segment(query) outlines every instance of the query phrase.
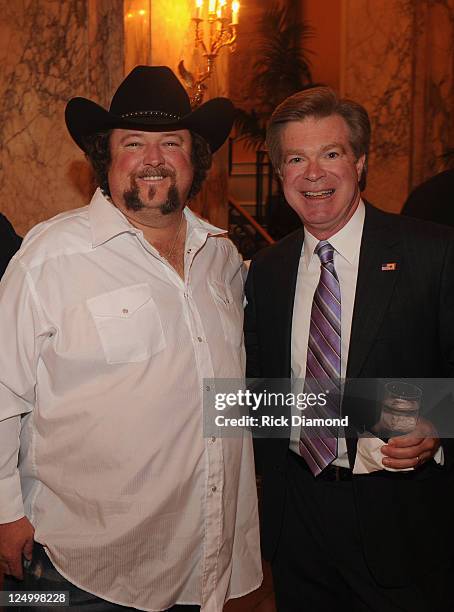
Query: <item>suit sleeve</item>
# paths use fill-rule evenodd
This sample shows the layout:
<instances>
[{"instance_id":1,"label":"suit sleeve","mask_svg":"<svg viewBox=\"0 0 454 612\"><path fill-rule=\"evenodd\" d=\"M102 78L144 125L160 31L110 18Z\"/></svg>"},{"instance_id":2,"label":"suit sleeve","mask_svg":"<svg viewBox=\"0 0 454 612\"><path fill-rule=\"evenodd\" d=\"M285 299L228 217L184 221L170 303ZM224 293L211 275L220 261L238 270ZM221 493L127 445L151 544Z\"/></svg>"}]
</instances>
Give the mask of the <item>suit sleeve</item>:
<instances>
[{"instance_id":1,"label":"suit sleeve","mask_svg":"<svg viewBox=\"0 0 454 612\"><path fill-rule=\"evenodd\" d=\"M1 236L0 265L0 278L1 278L10 260L19 248L21 244L21 239L15 232L11 224L6 217L0 214L0 232Z\"/></svg>"},{"instance_id":2,"label":"suit sleeve","mask_svg":"<svg viewBox=\"0 0 454 612\"><path fill-rule=\"evenodd\" d=\"M449 242L446 256L441 277L440 298L440 334L441 352L447 377L454 378L454 272L454 240Z\"/></svg>"},{"instance_id":3,"label":"suit sleeve","mask_svg":"<svg viewBox=\"0 0 454 612\"><path fill-rule=\"evenodd\" d=\"M254 276L255 270L252 262L248 274L245 286L245 292L247 303L245 310L245 316L244 329L246 353L246 375L249 379L262 377L262 370L260 365L259 346L259 336L257 327L256 310L256 304L254 288ZM259 476L263 474L263 459L267 450L266 440L255 437L253 440L256 472Z\"/></svg>"},{"instance_id":4,"label":"suit sleeve","mask_svg":"<svg viewBox=\"0 0 454 612\"><path fill-rule=\"evenodd\" d=\"M440 375L447 379L454 379L454 277L453 273L454 267L454 240L450 240L445 253L441 275L440 286L439 317L439 336L442 371ZM454 463L454 385L449 384L445 394L428 416L436 426L442 439L442 443L445 467L452 468Z\"/></svg>"},{"instance_id":5,"label":"suit sleeve","mask_svg":"<svg viewBox=\"0 0 454 612\"><path fill-rule=\"evenodd\" d=\"M245 286L246 303L244 325L244 329L246 353L246 376L249 378L258 378L262 376L259 359L259 348L257 324L256 313L256 305L254 289L254 276L255 270L252 262L248 274Z\"/></svg>"}]
</instances>

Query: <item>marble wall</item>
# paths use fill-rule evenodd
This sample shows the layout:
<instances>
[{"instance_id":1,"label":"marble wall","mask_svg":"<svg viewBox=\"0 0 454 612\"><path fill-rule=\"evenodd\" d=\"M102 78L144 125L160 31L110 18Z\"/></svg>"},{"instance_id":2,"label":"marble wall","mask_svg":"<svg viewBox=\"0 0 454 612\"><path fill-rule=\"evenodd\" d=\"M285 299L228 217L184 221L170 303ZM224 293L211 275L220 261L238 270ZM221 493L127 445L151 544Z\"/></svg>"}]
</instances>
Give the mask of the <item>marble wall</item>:
<instances>
[{"instance_id":1,"label":"marble wall","mask_svg":"<svg viewBox=\"0 0 454 612\"><path fill-rule=\"evenodd\" d=\"M432 0L416 3L415 21L416 41L414 56L412 125L413 129L413 143L411 159L410 178L411 184L416 184L444 168L443 154L450 148L454 148L454 0Z\"/></svg>"},{"instance_id":2,"label":"marble wall","mask_svg":"<svg viewBox=\"0 0 454 612\"><path fill-rule=\"evenodd\" d=\"M0 210L10 218L21 235L38 222L64 210L86 204L92 189L91 175L82 154L67 134L64 122L64 108L68 99L76 95L82 95L104 103L108 102L123 73L122 52L123 40L121 0L24 0L17 2L2 0L0 6L2 15L0 26Z\"/></svg>"},{"instance_id":3,"label":"marble wall","mask_svg":"<svg viewBox=\"0 0 454 612\"><path fill-rule=\"evenodd\" d=\"M366 107L371 117L373 137L366 197L385 210L398 212L412 187L444 167L440 155L449 143L454 146L452 117L454 109L453 67L454 37L454 0L388 0L382 3L375 0L344 0L343 17L340 87L343 94L360 102Z\"/></svg>"}]
</instances>

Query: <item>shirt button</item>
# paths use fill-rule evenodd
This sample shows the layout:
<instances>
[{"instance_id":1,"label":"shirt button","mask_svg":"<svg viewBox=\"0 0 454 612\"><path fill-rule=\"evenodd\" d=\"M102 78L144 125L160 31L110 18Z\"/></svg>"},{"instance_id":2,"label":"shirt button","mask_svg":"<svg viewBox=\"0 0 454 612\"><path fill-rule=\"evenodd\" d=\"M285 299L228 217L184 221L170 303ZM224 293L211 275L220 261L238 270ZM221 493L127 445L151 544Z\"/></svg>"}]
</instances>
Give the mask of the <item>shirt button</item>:
<instances>
[{"instance_id":1,"label":"shirt button","mask_svg":"<svg viewBox=\"0 0 454 612\"><path fill-rule=\"evenodd\" d=\"M123 314L128 314L129 310L127 308L123 308L122 311Z\"/></svg>"},{"instance_id":2,"label":"shirt button","mask_svg":"<svg viewBox=\"0 0 454 612\"><path fill-rule=\"evenodd\" d=\"M198 336L200 337L197 337L197 339L199 342L203 342L203 341L202 337Z\"/></svg>"},{"instance_id":3,"label":"shirt button","mask_svg":"<svg viewBox=\"0 0 454 612\"><path fill-rule=\"evenodd\" d=\"M214 494L217 490L217 487L216 486L212 486L211 490Z\"/></svg>"},{"instance_id":4,"label":"shirt button","mask_svg":"<svg viewBox=\"0 0 454 612\"><path fill-rule=\"evenodd\" d=\"M211 437L211 441L213 444L216 440L216 437L214 436Z\"/></svg>"},{"instance_id":5,"label":"shirt button","mask_svg":"<svg viewBox=\"0 0 454 612\"><path fill-rule=\"evenodd\" d=\"M206 391L210 391L211 389L212 388L208 385L205 387Z\"/></svg>"}]
</instances>

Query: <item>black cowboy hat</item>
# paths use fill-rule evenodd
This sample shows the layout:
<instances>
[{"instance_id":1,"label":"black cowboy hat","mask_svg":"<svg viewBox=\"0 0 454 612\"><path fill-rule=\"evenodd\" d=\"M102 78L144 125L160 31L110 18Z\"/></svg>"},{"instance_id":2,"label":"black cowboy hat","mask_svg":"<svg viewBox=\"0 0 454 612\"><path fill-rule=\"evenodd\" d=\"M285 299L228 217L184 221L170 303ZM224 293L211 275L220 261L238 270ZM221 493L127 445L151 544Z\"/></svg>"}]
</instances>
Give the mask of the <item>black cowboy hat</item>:
<instances>
[{"instance_id":1,"label":"black cowboy hat","mask_svg":"<svg viewBox=\"0 0 454 612\"><path fill-rule=\"evenodd\" d=\"M159 132L186 129L191 130L203 137L209 143L212 153L220 148L229 135L233 122L233 104L226 98L214 98L192 111L188 94L174 73L167 66L136 66L122 82L113 96L109 111L89 100L81 97L73 98L68 102L65 113L66 125L72 137L79 147L85 151L85 137L100 131L117 128Z\"/></svg>"}]
</instances>

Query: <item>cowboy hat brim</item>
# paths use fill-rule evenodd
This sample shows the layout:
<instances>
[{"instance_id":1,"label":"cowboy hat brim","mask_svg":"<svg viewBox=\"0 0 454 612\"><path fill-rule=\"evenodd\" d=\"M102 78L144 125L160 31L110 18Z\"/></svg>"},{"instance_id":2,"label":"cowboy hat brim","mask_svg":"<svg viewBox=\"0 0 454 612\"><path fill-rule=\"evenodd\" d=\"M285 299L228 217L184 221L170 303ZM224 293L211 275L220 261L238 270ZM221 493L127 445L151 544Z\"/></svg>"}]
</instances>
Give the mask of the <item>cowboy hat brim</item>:
<instances>
[{"instance_id":1,"label":"cowboy hat brim","mask_svg":"<svg viewBox=\"0 0 454 612\"><path fill-rule=\"evenodd\" d=\"M207 141L213 153L220 148L227 138L232 128L234 116L234 108L232 102L226 98L219 97L210 100L183 117L174 119L144 116L132 117L126 117L118 116L86 98L76 97L68 102L65 113L66 124L72 138L81 149L86 152L85 138L95 133L115 128L157 132L186 129L194 131Z\"/></svg>"}]
</instances>

